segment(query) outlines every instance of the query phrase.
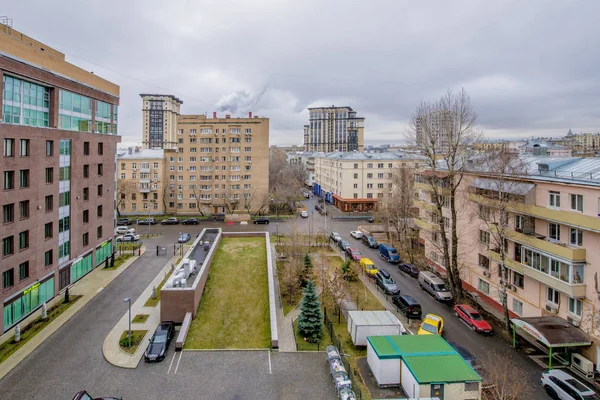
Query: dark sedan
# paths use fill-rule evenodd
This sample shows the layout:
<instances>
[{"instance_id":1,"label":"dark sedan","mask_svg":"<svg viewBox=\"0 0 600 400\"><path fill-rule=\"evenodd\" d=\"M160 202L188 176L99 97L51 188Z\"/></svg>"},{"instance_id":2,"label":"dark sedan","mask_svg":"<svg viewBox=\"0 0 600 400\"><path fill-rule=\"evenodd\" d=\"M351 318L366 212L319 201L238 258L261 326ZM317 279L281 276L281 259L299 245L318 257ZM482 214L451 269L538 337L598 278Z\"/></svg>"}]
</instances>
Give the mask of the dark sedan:
<instances>
[{"instance_id":1,"label":"dark sedan","mask_svg":"<svg viewBox=\"0 0 600 400\"><path fill-rule=\"evenodd\" d=\"M263 218L259 218L253 221L254 224L269 224L269 219L265 217L261 217Z\"/></svg>"},{"instance_id":2,"label":"dark sedan","mask_svg":"<svg viewBox=\"0 0 600 400\"><path fill-rule=\"evenodd\" d=\"M418 277L420 270L412 264L401 263L403 264L399 264L399 269L404 272L411 276L411 277L418 278Z\"/></svg>"},{"instance_id":3,"label":"dark sedan","mask_svg":"<svg viewBox=\"0 0 600 400\"><path fill-rule=\"evenodd\" d=\"M117 226L127 226L132 224L132 220L128 218L121 218L117 220Z\"/></svg>"},{"instance_id":4,"label":"dark sedan","mask_svg":"<svg viewBox=\"0 0 600 400\"><path fill-rule=\"evenodd\" d=\"M362 239L363 243L371 248L378 248L379 246L378 242L371 236L367 235L363 235Z\"/></svg>"},{"instance_id":5,"label":"dark sedan","mask_svg":"<svg viewBox=\"0 0 600 400\"><path fill-rule=\"evenodd\" d=\"M93 397L85 390L83 390L79 392L73 397L73 400L122 400L122 398L112 397Z\"/></svg>"},{"instance_id":6,"label":"dark sedan","mask_svg":"<svg viewBox=\"0 0 600 400\"><path fill-rule=\"evenodd\" d=\"M173 322L162 322L157 328L151 339L149 344L144 354L145 361L148 362L156 361L158 362L163 360L166 356L167 350L175 331Z\"/></svg>"},{"instance_id":7,"label":"dark sedan","mask_svg":"<svg viewBox=\"0 0 600 400\"><path fill-rule=\"evenodd\" d=\"M184 225L197 225L199 224L199 220L196 218L190 218L181 222L183 226Z\"/></svg>"}]
</instances>

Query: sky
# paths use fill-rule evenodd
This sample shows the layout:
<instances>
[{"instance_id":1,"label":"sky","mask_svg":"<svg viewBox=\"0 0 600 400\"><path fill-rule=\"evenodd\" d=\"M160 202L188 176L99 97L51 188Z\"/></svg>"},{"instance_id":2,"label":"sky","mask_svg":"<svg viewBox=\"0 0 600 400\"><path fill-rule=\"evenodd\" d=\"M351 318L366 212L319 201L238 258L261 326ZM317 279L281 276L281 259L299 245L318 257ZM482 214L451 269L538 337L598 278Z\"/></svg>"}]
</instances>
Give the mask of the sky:
<instances>
[{"instance_id":1,"label":"sky","mask_svg":"<svg viewBox=\"0 0 600 400\"><path fill-rule=\"evenodd\" d=\"M308 124L308 106L348 105L365 118L365 144L402 143L409 118L420 102L437 100L445 91L466 89L478 114L478 126L488 139L559 136L571 129L575 132L600 132L600 36L597 29L600 1L506 0L421 0L115 0L92 1L70 0L20 0L5 3L0 13L13 19L13 28L65 53L68 61L120 85L119 132L124 143L141 142L142 115L140 93L173 94L183 100L182 114L224 113L240 116L248 112L270 118L270 143L278 145L302 144L303 125Z\"/></svg>"}]
</instances>

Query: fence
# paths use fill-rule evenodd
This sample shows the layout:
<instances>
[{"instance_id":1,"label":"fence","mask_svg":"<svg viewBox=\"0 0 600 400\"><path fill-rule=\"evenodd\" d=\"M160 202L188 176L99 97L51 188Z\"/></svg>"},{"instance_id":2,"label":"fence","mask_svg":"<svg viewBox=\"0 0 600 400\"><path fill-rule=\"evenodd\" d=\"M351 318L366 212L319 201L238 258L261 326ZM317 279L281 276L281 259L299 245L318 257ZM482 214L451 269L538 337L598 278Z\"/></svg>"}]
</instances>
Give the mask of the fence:
<instances>
[{"instance_id":1,"label":"fence","mask_svg":"<svg viewBox=\"0 0 600 400\"><path fill-rule=\"evenodd\" d=\"M137 242L133 243L117 243L116 246L115 256L119 256L125 254L138 255L140 251L142 244L141 240Z\"/></svg>"}]
</instances>

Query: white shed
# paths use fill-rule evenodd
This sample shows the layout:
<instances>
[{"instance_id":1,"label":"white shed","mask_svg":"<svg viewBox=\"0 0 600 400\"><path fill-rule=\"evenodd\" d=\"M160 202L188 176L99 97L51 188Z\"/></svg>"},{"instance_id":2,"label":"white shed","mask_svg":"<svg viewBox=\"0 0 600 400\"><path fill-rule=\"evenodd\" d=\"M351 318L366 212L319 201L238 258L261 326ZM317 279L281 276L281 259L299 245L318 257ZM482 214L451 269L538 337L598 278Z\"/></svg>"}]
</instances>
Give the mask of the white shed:
<instances>
[{"instance_id":1,"label":"white shed","mask_svg":"<svg viewBox=\"0 0 600 400\"><path fill-rule=\"evenodd\" d=\"M391 311L348 311L348 330L355 346L367 346L367 336L391 336L404 334L406 331L401 323Z\"/></svg>"}]
</instances>

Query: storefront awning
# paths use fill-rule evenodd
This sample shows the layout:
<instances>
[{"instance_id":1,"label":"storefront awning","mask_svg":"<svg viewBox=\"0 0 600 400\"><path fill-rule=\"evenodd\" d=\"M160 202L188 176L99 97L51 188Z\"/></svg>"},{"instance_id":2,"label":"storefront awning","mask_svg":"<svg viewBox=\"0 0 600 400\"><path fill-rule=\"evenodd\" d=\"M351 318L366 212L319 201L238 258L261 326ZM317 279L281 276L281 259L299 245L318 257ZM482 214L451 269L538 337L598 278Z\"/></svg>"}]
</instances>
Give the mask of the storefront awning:
<instances>
[{"instance_id":1,"label":"storefront awning","mask_svg":"<svg viewBox=\"0 0 600 400\"><path fill-rule=\"evenodd\" d=\"M549 348L562 347L566 347L587 346L591 345L591 341L588 335L579 328L572 325L562 318L555 316L545 317L514 318L510 320L515 326L521 329Z\"/></svg>"},{"instance_id":2,"label":"storefront awning","mask_svg":"<svg viewBox=\"0 0 600 400\"><path fill-rule=\"evenodd\" d=\"M379 199L375 198L344 198L336 194L333 194L333 198L334 198L342 202L349 203L377 203Z\"/></svg>"},{"instance_id":3,"label":"storefront awning","mask_svg":"<svg viewBox=\"0 0 600 400\"><path fill-rule=\"evenodd\" d=\"M504 180L497 180L482 178L477 178L468 186L470 187L493 191L525 196L532 190L535 188L535 184L532 184L519 182Z\"/></svg>"}]
</instances>

